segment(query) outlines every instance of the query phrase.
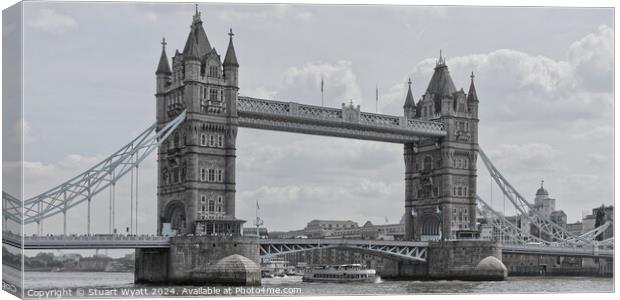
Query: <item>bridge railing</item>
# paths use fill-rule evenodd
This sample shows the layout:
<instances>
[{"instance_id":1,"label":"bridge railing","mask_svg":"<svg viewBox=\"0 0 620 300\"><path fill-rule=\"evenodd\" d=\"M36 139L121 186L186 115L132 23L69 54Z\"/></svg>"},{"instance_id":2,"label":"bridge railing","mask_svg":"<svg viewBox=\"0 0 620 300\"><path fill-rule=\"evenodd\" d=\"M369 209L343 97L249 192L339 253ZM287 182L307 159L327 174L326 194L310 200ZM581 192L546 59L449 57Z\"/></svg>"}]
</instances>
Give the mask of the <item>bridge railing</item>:
<instances>
[{"instance_id":1,"label":"bridge railing","mask_svg":"<svg viewBox=\"0 0 620 300\"><path fill-rule=\"evenodd\" d=\"M502 247L503 250L519 252L536 252L543 253L566 254L587 254L604 255L613 256L614 251L609 249L600 249L595 247L585 248L580 248L568 247L559 245L555 246L551 245L531 245L509 244L503 244Z\"/></svg>"},{"instance_id":2,"label":"bridge railing","mask_svg":"<svg viewBox=\"0 0 620 300\"><path fill-rule=\"evenodd\" d=\"M343 122L357 124L374 127L389 129L412 130L433 135L445 135L446 131L445 126L442 122L408 119L404 117L356 111L353 113L358 113L360 117L349 120L345 118L344 107L341 109L309 105L296 103L254 98L242 96L238 98L238 112L245 113L262 114L275 116L304 118L311 120Z\"/></svg>"},{"instance_id":3,"label":"bridge railing","mask_svg":"<svg viewBox=\"0 0 620 300\"><path fill-rule=\"evenodd\" d=\"M418 246L423 247L428 246L428 242L406 241L398 241L376 240L369 240L347 239L260 239L258 243L265 244L319 244L326 245L330 244L335 245L358 245L362 244L373 245L398 246Z\"/></svg>"},{"instance_id":4,"label":"bridge railing","mask_svg":"<svg viewBox=\"0 0 620 300\"><path fill-rule=\"evenodd\" d=\"M170 238L165 236L149 235L48 235L42 236L33 235L29 236L24 236L24 241L166 241Z\"/></svg>"}]
</instances>

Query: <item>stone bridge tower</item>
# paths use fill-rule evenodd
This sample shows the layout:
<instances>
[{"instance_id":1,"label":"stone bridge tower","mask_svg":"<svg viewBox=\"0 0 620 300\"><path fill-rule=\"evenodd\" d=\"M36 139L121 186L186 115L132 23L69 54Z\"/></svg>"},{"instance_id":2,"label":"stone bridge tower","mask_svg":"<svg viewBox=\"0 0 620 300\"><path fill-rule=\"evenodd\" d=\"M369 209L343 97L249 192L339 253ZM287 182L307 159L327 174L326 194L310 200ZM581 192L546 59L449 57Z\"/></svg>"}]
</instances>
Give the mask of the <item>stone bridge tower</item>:
<instances>
[{"instance_id":1,"label":"stone bridge tower","mask_svg":"<svg viewBox=\"0 0 620 300\"><path fill-rule=\"evenodd\" d=\"M447 136L439 138L422 138L419 142L406 144L404 148L406 193L405 198L405 239L410 240L428 240L451 239L470 234L476 230L476 184L477 172L476 165L478 153L478 100L474 84L474 77L472 72L470 88L467 94L462 89L457 91L450 75L444 58L440 56L429 84L424 95L416 105L411 90L411 80L404 107L404 114L406 118L441 121L446 125Z\"/></svg>"},{"instance_id":2,"label":"stone bridge tower","mask_svg":"<svg viewBox=\"0 0 620 300\"><path fill-rule=\"evenodd\" d=\"M238 64L233 44L233 35L231 30L228 48L223 62L215 49L211 47L204 28L200 13L196 10L183 51L176 50L170 67L165 49L165 40L156 73L156 111L157 127L161 128L183 111L187 110L187 118L158 149L158 234L166 234L173 230L178 234L196 233L205 234L226 234L239 235L243 221L235 219L235 172L237 124Z\"/></svg>"}]
</instances>

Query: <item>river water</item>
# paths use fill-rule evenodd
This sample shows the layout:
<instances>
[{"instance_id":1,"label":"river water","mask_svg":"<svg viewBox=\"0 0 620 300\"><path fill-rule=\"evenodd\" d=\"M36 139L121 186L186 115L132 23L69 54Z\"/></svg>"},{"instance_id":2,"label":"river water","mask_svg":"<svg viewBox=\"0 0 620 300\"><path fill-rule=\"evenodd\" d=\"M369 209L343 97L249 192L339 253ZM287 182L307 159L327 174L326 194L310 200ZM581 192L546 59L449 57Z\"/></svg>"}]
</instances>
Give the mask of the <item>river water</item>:
<instances>
[{"instance_id":1,"label":"river water","mask_svg":"<svg viewBox=\"0 0 620 300\"><path fill-rule=\"evenodd\" d=\"M300 276L290 276L283 278L263 278L262 287L251 289L233 288L232 295L246 295L250 296L269 295L375 295L398 294L471 293L557 293L580 292L613 292L613 278L585 277L510 277L507 281L495 282L438 281L402 281L380 280L375 283L310 283L302 282ZM96 296L100 297L113 296L133 296L197 296L222 295L228 287L219 286L182 286L166 287L133 285L133 273L73 272L27 272L25 278L25 290L40 291L59 289L69 289L72 294L63 296ZM30 298L35 298L44 294L31 293Z\"/></svg>"}]
</instances>

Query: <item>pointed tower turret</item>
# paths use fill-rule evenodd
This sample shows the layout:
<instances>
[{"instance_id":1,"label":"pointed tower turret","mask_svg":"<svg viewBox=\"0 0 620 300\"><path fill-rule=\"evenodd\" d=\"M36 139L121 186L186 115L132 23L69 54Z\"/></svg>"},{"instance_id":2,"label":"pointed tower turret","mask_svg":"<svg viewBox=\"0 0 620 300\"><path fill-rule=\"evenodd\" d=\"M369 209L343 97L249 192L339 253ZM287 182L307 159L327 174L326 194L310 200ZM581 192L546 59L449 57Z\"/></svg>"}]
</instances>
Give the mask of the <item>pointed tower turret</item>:
<instances>
[{"instance_id":1,"label":"pointed tower turret","mask_svg":"<svg viewBox=\"0 0 620 300\"><path fill-rule=\"evenodd\" d=\"M224 76L228 84L231 86L238 87L238 68L239 66L234 47L233 40L234 33L231 28L229 34L229 42L227 50L223 64L224 72Z\"/></svg>"},{"instance_id":2,"label":"pointed tower turret","mask_svg":"<svg viewBox=\"0 0 620 300\"><path fill-rule=\"evenodd\" d=\"M468 110L471 114L473 118L478 118L478 112L479 102L474 82L475 75L474 75L473 71L470 76L471 80L470 87L467 96L467 102Z\"/></svg>"},{"instance_id":3,"label":"pointed tower turret","mask_svg":"<svg viewBox=\"0 0 620 300\"><path fill-rule=\"evenodd\" d=\"M168 60L165 47L167 43L164 36L161 43L162 45L162 49L158 66L155 73L156 75L156 117L158 122L164 122L165 118L164 97L165 94L171 81L171 77L172 73Z\"/></svg>"},{"instance_id":4,"label":"pointed tower turret","mask_svg":"<svg viewBox=\"0 0 620 300\"><path fill-rule=\"evenodd\" d=\"M171 70L167 56L165 47L167 43L166 44L165 36L162 40L161 45L162 43L162 49L160 58L157 69L155 74L158 75L162 74L163 75L169 75L172 73Z\"/></svg>"},{"instance_id":5,"label":"pointed tower turret","mask_svg":"<svg viewBox=\"0 0 620 300\"><path fill-rule=\"evenodd\" d=\"M229 37L229 43L223 64L225 66L232 66L237 67L239 66L236 55L233 42L233 38L234 34L230 28Z\"/></svg>"},{"instance_id":6,"label":"pointed tower turret","mask_svg":"<svg viewBox=\"0 0 620 300\"><path fill-rule=\"evenodd\" d=\"M408 83L408 91L405 99L405 103L403 107L404 109L404 116L409 119L411 119L415 118L416 112L416 106L414 98L412 94L411 86L412 84L411 78L409 78Z\"/></svg>"},{"instance_id":7,"label":"pointed tower turret","mask_svg":"<svg viewBox=\"0 0 620 300\"><path fill-rule=\"evenodd\" d=\"M468 102L479 102L476 91L474 83L475 74L474 76L473 70L470 76L471 80L471 81L467 97Z\"/></svg>"}]
</instances>

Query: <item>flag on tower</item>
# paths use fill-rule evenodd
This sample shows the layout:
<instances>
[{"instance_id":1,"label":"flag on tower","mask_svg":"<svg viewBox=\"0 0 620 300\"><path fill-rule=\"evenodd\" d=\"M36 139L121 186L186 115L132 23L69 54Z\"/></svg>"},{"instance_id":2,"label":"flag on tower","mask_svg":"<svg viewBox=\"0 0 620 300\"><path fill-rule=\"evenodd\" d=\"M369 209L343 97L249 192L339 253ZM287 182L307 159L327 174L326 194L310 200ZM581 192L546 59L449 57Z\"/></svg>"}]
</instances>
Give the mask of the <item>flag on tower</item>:
<instances>
[{"instance_id":1,"label":"flag on tower","mask_svg":"<svg viewBox=\"0 0 620 300\"><path fill-rule=\"evenodd\" d=\"M259 204L257 199L256 201L256 209L259 210L260 209Z\"/></svg>"}]
</instances>

